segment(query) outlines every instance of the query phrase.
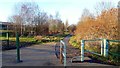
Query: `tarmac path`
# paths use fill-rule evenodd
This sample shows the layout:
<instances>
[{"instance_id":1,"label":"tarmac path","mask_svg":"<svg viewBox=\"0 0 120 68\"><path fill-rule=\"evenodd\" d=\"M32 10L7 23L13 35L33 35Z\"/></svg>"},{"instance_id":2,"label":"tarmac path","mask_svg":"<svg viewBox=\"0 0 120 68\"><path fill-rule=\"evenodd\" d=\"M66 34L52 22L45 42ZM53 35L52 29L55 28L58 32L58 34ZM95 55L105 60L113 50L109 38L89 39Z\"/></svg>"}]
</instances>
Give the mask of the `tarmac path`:
<instances>
[{"instance_id":1,"label":"tarmac path","mask_svg":"<svg viewBox=\"0 0 120 68\"><path fill-rule=\"evenodd\" d=\"M51 43L53 44L44 44L34 45L27 47L26 47L20 49L21 56L21 60L24 62L18 63L16 61L16 51L15 49L11 50L2 51L2 66L63 66L63 64L60 64L59 59L58 60L55 54L55 47L56 43ZM70 62L71 58L67 58L67 66L111 66L109 65L96 63L84 62L76 63L72 63ZM71 36L67 36L63 41L66 43L67 47L67 49L72 47L69 46L69 45L68 41L70 37ZM90 58L86 57L85 56L85 60L91 60Z\"/></svg>"}]
</instances>

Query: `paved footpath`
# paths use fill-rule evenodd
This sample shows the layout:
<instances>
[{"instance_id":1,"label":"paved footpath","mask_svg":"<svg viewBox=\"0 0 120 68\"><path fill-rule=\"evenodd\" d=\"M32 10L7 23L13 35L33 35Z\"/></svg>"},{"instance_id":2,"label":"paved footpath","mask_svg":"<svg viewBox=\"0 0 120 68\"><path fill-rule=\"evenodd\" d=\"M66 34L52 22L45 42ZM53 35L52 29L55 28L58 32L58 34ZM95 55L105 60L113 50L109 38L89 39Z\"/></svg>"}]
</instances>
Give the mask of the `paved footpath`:
<instances>
[{"instance_id":1,"label":"paved footpath","mask_svg":"<svg viewBox=\"0 0 120 68\"><path fill-rule=\"evenodd\" d=\"M16 63L16 50L10 50L4 51L2 52L3 64L2 62L3 66L44 66L45 64L45 66L49 65L50 66L54 66L59 65L59 60L56 58L54 50L54 45L56 44L52 45L48 44L43 45L45 44L41 44L39 45L35 45L28 47L22 48L20 49L21 53L21 60L24 61L20 63Z\"/></svg>"},{"instance_id":2,"label":"paved footpath","mask_svg":"<svg viewBox=\"0 0 120 68\"><path fill-rule=\"evenodd\" d=\"M64 65L59 63L59 59L56 58L55 53L55 48L54 50L55 46L55 42L54 44L45 44L35 45L23 48L20 49L21 54L21 58L23 62L19 63L16 63L16 50L14 49L15 50L11 50L3 51L2 54L2 66L62 66ZM70 60L72 58L68 58L67 61L67 66L109 66L109 65L94 63L85 62L83 63L71 63ZM67 44L68 44L69 36L64 39L64 40L66 43ZM86 57L86 59L91 59L87 57Z\"/></svg>"}]
</instances>

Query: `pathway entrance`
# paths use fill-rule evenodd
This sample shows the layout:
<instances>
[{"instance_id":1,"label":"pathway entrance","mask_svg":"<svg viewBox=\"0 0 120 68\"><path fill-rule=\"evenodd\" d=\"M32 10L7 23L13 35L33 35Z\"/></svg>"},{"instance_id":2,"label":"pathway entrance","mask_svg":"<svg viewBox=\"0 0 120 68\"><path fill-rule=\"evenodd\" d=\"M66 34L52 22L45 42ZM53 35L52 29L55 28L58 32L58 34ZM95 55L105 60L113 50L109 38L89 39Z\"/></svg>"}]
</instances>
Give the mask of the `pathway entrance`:
<instances>
[{"instance_id":1,"label":"pathway entrance","mask_svg":"<svg viewBox=\"0 0 120 68\"><path fill-rule=\"evenodd\" d=\"M55 43L52 44L45 44L35 45L28 47L22 48L20 49L21 53L21 60L22 60L24 61L20 63L16 63L16 52L15 48L14 50L7 50L2 52L2 66L63 66L63 64L60 64L59 59L58 60L55 54L55 48L54 50L55 46ZM90 62L86 62L80 63L82 62L76 63L71 63L71 61L70 61L72 57L68 57L67 60L67 66L110 66L110 65L95 63ZM70 37L71 36L66 36L68 37L64 38L65 44L66 42L67 47L68 51L67 49L67 54L71 54L71 53L75 54L75 52L71 50L73 49L74 51L75 49L71 46L69 45L68 41ZM85 57L85 60L93 60L87 57ZM76 55L80 56L81 55L77 54Z\"/></svg>"}]
</instances>

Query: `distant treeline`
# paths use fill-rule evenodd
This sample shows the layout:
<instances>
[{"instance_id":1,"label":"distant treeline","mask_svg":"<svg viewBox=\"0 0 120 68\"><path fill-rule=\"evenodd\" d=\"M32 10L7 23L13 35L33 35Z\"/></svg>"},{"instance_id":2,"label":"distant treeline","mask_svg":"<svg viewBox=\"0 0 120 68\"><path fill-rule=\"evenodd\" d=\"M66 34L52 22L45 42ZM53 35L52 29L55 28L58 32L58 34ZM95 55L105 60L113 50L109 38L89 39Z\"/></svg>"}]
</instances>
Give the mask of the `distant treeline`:
<instances>
[{"instance_id":1,"label":"distant treeline","mask_svg":"<svg viewBox=\"0 0 120 68\"><path fill-rule=\"evenodd\" d=\"M75 28L76 28L75 25L69 25L67 20L66 23L63 23L59 16L59 14L57 11L55 16L50 15L49 16L46 12L42 11L36 3L25 2L25 3L18 4L14 7L16 7L15 9L15 13L13 13L13 15L9 17L9 21L11 22L11 26L8 28L13 30L13 32L17 32L15 31L20 32L18 33L22 36L27 36L40 35L58 34L57 33L63 34L65 32L74 32Z\"/></svg>"}]
</instances>

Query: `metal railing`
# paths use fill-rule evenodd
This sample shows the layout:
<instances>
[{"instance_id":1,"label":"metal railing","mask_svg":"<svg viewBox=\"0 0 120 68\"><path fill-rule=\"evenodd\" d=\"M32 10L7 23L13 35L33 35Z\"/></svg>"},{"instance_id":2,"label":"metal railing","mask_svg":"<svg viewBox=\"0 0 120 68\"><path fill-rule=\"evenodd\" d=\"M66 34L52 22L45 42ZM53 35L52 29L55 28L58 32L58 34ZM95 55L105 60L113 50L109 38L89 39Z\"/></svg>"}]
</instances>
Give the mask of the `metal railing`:
<instances>
[{"instance_id":1,"label":"metal railing","mask_svg":"<svg viewBox=\"0 0 120 68\"><path fill-rule=\"evenodd\" d=\"M83 60L84 62L84 53L85 51L88 52L99 55L100 55L100 54L98 54L98 53L87 50L84 50L85 42L85 41L87 42L90 41L89 42L93 41L91 42L97 41L101 41L101 53L101 57L103 54L106 58L108 56L109 50L108 52L109 46L109 42L120 42L120 40L115 40L101 39L96 39L94 40L81 40L81 57L80 57L82 62Z\"/></svg>"},{"instance_id":2,"label":"metal railing","mask_svg":"<svg viewBox=\"0 0 120 68\"><path fill-rule=\"evenodd\" d=\"M60 41L60 61L61 63L64 62L64 66L66 66L66 45L61 39ZM64 61L63 62L63 60L64 60Z\"/></svg>"},{"instance_id":3,"label":"metal railing","mask_svg":"<svg viewBox=\"0 0 120 68\"><path fill-rule=\"evenodd\" d=\"M94 40L81 40L81 61L84 61L84 52L89 52L97 55L101 55L101 57L104 53L103 54L104 50L103 39L96 39ZM84 50L85 46L85 42L94 42L95 41L101 41L101 54L91 51L87 50Z\"/></svg>"}]
</instances>

